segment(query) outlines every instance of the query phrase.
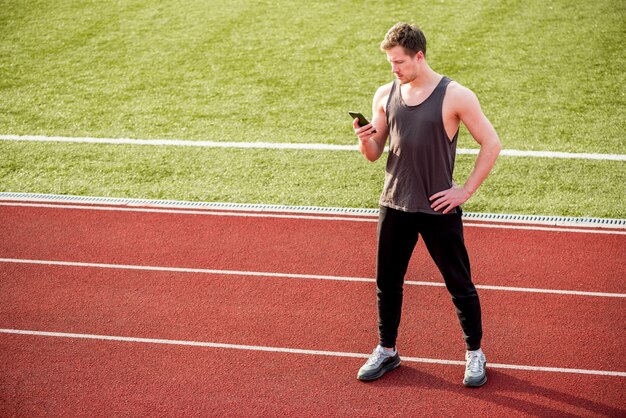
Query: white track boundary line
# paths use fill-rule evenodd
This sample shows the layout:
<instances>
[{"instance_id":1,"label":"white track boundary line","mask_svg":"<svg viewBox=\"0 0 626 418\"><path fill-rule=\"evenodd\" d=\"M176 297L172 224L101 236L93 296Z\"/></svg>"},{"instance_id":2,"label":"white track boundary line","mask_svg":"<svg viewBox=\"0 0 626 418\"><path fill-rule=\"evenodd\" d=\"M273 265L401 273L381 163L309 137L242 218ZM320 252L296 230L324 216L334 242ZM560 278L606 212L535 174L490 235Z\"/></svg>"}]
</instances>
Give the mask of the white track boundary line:
<instances>
[{"instance_id":1,"label":"white track boundary line","mask_svg":"<svg viewBox=\"0 0 626 418\"><path fill-rule=\"evenodd\" d=\"M289 214L239 211L178 209L164 208L127 207L69 204L43 203L4 202L0 201L0 206L17 207L26 207L99 211L157 213L214 216L251 217L268 218L298 219L332 221L370 222L374 223L378 222L378 217L359 215L361 216L337 216L306 214ZM525 230L580 233L615 235L626 235L625 227L617 227L623 230L614 230L607 226L601 226L605 229L596 229L583 223L582 228L574 228L526 225L513 225L493 223L474 223L465 221L463 226L468 227Z\"/></svg>"},{"instance_id":2,"label":"white track boundary line","mask_svg":"<svg viewBox=\"0 0 626 418\"><path fill-rule=\"evenodd\" d=\"M41 260L9 258L0 258L0 263L29 264L40 265L74 267L151 271L204 274L230 276L245 276L275 278L308 279L334 281L375 283L375 279L358 277L321 275L247 271L172 267L94 263L66 261ZM620 293L597 292L568 290L513 287L506 286L484 285L477 284L476 289L503 291L565 295L618 298L626 298L626 294ZM445 283L439 282L418 281L408 280L404 284L416 286L445 287Z\"/></svg>"},{"instance_id":3,"label":"white track boundary line","mask_svg":"<svg viewBox=\"0 0 626 418\"><path fill-rule=\"evenodd\" d=\"M173 146L187 146L217 148L273 149L307 150L320 151L358 151L358 145L342 145L324 144L257 142L231 142L170 139L145 139L111 138L74 137L26 135L0 135L0 140L9 141L54 142L101 144L128 145ZM626 161L626 155L620 154L580 153L522 150L501 150L500 156L544 158L577 159L615 161ZM478 149L458 149L457 154L478 155ZM387 146L384 151L388 152Z\"/></svg>"},{"instance_id":4,"label":"white track boundary line","mask_svg":"<svg viewBox=\"0 0 626 418\"><path fill-rule=\"evenodd\" d=\"M0 202L0 206L36 207L85 210L104 211L136 212L153 213L181 214L196 215L221 216L246 217L274 218L293 219L325 220L334 221L378 222L378 219L363 217L316 216L316 215L294 215L271 213L236 212L228 211L192 210L163 209L151 208L108 207L104 206L67 205L55 204L23 203L14 203ZM626 235L626 230L622 233Z\"/></svg>"},{"instance_id":5,"label":"white track boundary line","mask_svg":"<svg viewBox=\"0 0 626 418\"><path fill-rule=\"evenodd\" d=\"M490 228L505 229L524 230L541 231L562 232L581 233L604 234L612 235L626 235L626 231L602 230L589 229L548 227L531 226L513 225L506 225L486 224L478 223L464 222L462 226L467 227Z\"/></svg>"},{"instance_id":6,"label":"white track boundary line","mask_svg":"<svg viewBox=\"0 0 626 418\"><path fill-rule=\"evenodd\" d=\"M63 338L124 342L200 347L237 350L255 351L320 356L356 358L368 358L370 354L330 351L249 345L231 344L182 340L159 339L88 334L53 332L12 329L0 329L0 333L7 334ZM489 363L488 368L494 368L541 372L549 372L607 376L626 377L626 372L550 367L521 365ZM402 361L409 362L437 364L461 366L465 365L465 361L411 357L401 357Z\"/></svg>"}]
</instances>

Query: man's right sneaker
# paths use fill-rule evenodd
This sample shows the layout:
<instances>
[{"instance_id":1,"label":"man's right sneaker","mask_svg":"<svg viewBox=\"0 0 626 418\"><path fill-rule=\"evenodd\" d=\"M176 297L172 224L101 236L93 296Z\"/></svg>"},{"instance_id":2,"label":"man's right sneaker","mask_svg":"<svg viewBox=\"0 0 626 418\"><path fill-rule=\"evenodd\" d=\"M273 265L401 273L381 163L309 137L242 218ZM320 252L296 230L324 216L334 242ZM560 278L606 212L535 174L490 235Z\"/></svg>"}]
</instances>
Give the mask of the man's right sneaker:
<instances>
[{"instance_id":1,"label":"man's right sneaker","mask_svg":"<svg viewBox=\"0 0 626 418\"><path fill-rule=\"evenodd\" d=\"M363 381L371 381L379 378L388 371L390 371L396 368L400 365L400 358L397 350L390 352L379 345L375 348L365 364L360 369L356 378Z\"/></svg>"},{"instance_id":2,"label":"man's right sneaker","mask_svg":"<svg viewBox=\"0 0 626 418\"><path fill-rule=\"evenodd\" d=\"M487 380L486 371L486 358L481 349L474 351L466 351L466 369L463 384L468 387L479 387L485 384Z\"/></svg>"}]
</instances>

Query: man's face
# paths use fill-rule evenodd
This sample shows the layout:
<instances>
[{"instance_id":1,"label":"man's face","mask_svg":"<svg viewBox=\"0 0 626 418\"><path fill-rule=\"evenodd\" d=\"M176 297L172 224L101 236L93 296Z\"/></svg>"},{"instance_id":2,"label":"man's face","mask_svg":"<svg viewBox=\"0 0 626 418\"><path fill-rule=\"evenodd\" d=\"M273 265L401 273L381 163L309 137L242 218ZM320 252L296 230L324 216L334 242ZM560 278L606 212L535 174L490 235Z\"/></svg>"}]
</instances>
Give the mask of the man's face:
<instances>
[{"instance_id":1,"label":"man's face","mask_svg":"<svg viewBox=\"0 0 626 418\"><path fill-rule=\"evenodd\" d=\"M419 65L418 65L420 57L423 57L423 53L419 52L413 57L407 54L402 46L396 46L387 50L386 49L387 58L391 65L393 74L397 77L401 84L409 83L415 79L419 72Z\"/></svg>"}]
</instances>

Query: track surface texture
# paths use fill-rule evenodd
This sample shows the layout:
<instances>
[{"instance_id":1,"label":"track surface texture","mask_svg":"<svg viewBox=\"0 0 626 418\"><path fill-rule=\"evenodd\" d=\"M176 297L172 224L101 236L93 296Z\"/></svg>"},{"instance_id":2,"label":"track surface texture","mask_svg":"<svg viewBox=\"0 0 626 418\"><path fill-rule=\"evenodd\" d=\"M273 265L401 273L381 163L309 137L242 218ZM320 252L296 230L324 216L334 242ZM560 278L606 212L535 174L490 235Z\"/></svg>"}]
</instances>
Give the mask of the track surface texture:
<instances>
[{"instance_id":1,"label":"track surface texture","mask_svg":"<svg viewBox=\"0 0 626 418\"><path fill-rule=\"evenodd\" d=\"M464 346L453 306L437 270L420 240L409 268L398 347L403 364L376 382L358 382L355 374L377 342L375 287L376 217L322 216L205 210L175 210L105 205L52 205L3 202L0 209L0 416L461 416L469 413L481 416L626 416L626 285L626 236L623 229L576 232L563 228L466 222L465 237L483 308L484 348L488 361L488 383L479 390L462 387Z\"/></svg>"}]
</instances>

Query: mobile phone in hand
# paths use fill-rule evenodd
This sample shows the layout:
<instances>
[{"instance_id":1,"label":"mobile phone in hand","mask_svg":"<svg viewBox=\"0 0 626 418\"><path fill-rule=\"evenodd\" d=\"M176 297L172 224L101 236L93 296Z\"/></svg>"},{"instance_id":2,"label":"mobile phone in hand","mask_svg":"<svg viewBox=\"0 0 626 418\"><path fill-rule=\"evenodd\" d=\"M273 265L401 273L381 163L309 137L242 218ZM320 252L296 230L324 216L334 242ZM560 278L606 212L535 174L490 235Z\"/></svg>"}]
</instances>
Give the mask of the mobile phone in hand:
<instances>
[{"instance_id":1,"label":"mobile phone in hand","mask_svg":"<svg viewBox=\"0 0 626 418\"><path fill-rule=\"evenodd\" d=\"M362 113L358 112L348 112L350 116L354 119L354 118L358 118L358 123L360 127L362 127L370 123L364 116ZM374 132L376 132L375 129Z\"/></svg>"}]
</instances>

